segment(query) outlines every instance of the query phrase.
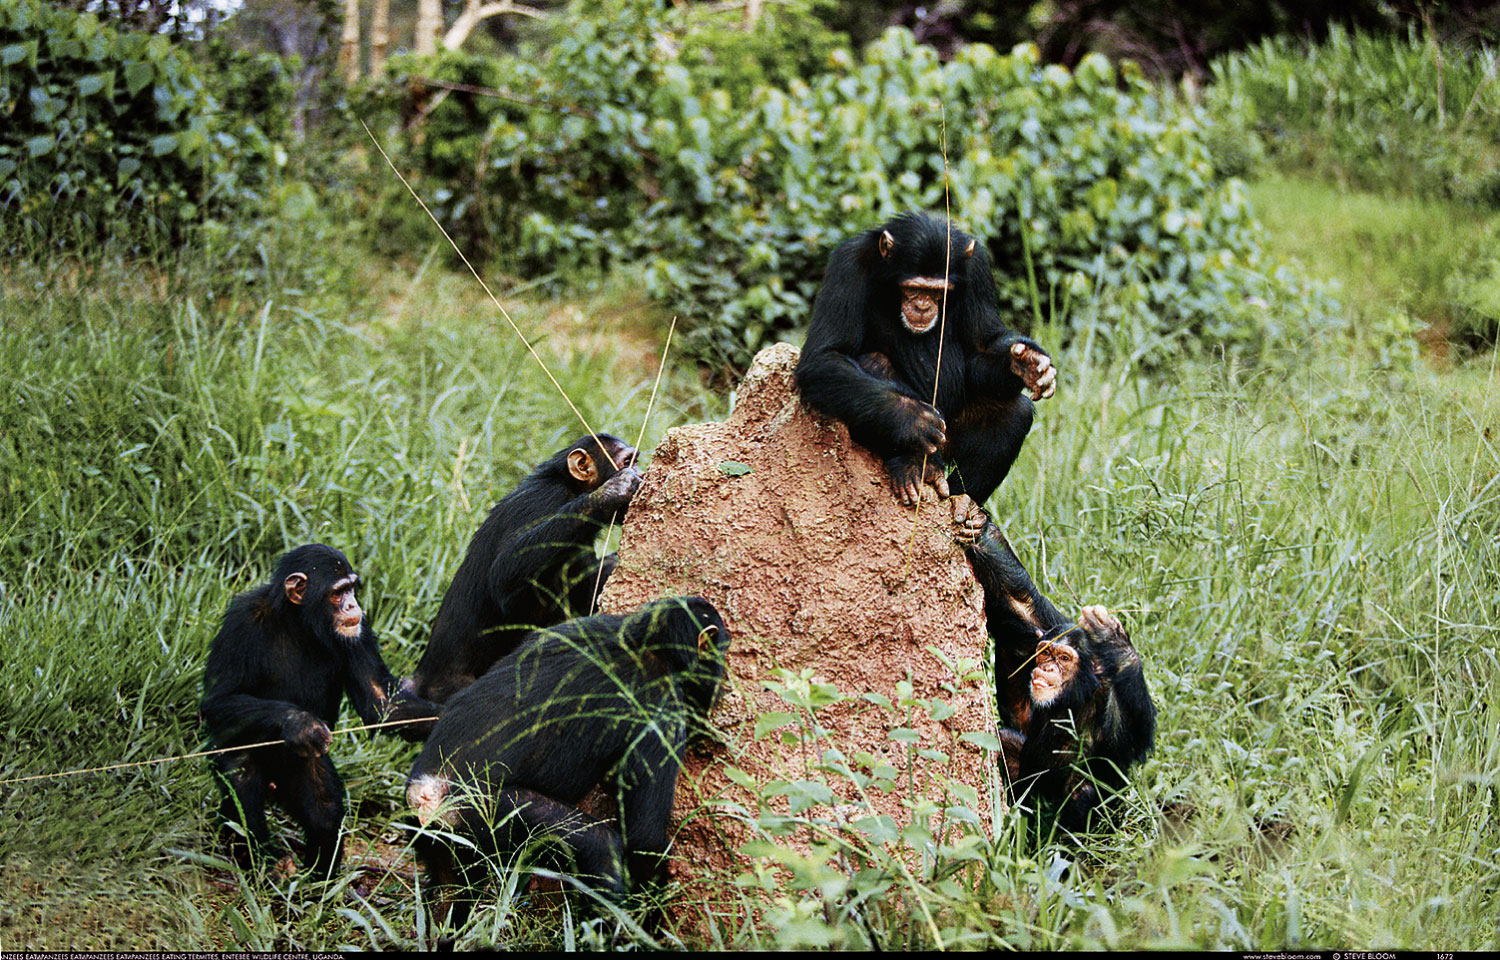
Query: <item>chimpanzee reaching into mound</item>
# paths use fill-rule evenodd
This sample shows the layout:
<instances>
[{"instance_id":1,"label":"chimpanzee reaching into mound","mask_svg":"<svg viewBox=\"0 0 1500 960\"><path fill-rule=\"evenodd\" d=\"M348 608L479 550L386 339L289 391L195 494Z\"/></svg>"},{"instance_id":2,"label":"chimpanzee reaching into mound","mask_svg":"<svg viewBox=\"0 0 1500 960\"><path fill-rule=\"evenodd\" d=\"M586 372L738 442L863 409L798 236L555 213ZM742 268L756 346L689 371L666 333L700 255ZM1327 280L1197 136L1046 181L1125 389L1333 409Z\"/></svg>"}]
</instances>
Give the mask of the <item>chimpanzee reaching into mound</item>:
<instances>
[{"instance_id":1,"label":"chimpanzee reaching into mound","mask_svg":"<svg viewBox=\"0 0 1500 960\"><path fill-rule=\"evenodd\" d=\"M946 222L920 213L907 213L845 242L832 253L796 373L799 390L809 408L847 424L852 439L885 460L893 492L909 505L919 502L922 483L931 483L943 498L950 494L944 463L954 466L953 490L983 505L1008 473L1032 424L1033 408L1023 388L1039 399L1053 395L1056 371L1040 345L1003 325L989 259L982 245Z\"/></svg>"},{"instance_id":2,"label":"chimpanzee reaching into mound","mask_svg":"<svg viewBox=\"0 0 1500 960\"><path fill-rule=\"evenodd\" d=\"M435 819L476 846L459 845L422 833L415 844L430 885L456 898L453 928L463 926L485 876L484 856L520 852L532 838L549 838L571 862L571 871L615 899L625 895L627 877L637 887L662 876L676 782L691 724L707 716L719 688L730 638L719 613L707 600L696 597L659 599L628 615L596 615L537 631L448 704L408 777L407 799L424 825ZM576 808L590 789L607 780L618 801L621 830Z\"/></svg>"},{"instance_id":3,"label":"chimpanzee reaching into mound","mask_svg":"<svg viewBox=\"0 0 1500 960\"><path fill-rule=\"evenodd\" d=\"M635 466L637 450L617 438L607 435L583 437L541 464L494 507L472 539L466 555L442 600L427 648L411 679L402 683L394 718L414 715L405 704L410 693L439 705L472 683L498 659L515 648L528 631L561 622L579 611L589 613L594 593L615 567L615 555L596 560L592 549L602 524L626 509L642 478Z\"/></svg>"},{"instance_id":4,"label":"chimpanzee reaching into mound","mask_svg":"<svg viewBox=\"0 0 1500 960\"><path fill-rule=\"evenodd\" d=\"M267 801L277 801L306 832L306 866L315 866L326 875L336 871L341 861L340 827L344 810L343 784L327 753L340 705L345 692L365 723L378 722L394 681L379 652L375 636L354 595L360 579L342 553L332 547L314 544L299 547L282 556L269 582L232 599L210 650L205 671L201 713L215 748L281 740L281 744L218 755L214 760L223 797L221 819L241 823L255 851L267 854L270 837L265 811ZM225 835L242 860L246 849L226 824Z\"/></svg>"},{"instance_id":5,"label":"chimpanzee reaching into mound","mask_svg":"<svg viewBox=\"0 0 1500 960\"><path fill-rule=\"evenodd\" d=\"M1144 679L1142 663L1122 625L1101 606L1084 607L1077 625L1068 620L1039 592L997 528L986 520L977 540L967 550L974 571L984 589L987 628L995 643L995 682L1004 729L1001 738L1012 797L1030 795L1057 807L1057 820L1064 829L1075 832L1085 829L1095 808L1123 785L1130 767L1145 760L1154 743L1156 712Z\"/></svg>"}]
</instances>

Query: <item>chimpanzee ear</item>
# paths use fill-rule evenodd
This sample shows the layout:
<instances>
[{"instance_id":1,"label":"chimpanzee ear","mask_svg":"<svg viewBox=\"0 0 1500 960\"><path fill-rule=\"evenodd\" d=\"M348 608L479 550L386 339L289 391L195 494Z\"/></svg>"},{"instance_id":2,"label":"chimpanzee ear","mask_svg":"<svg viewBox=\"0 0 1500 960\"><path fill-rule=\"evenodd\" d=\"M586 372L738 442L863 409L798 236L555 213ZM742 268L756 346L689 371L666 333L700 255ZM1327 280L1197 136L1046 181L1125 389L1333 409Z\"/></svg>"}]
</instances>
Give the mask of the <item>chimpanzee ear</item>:
<instances>
[{"instance_id":1,"label":"chimpanzee ear","mask_svg":"<svg viewBox=\"0 0 1500 960\"><path fill-rule=\"evenodd\" d=\"M701 657L712 647L714 640L718 632L718 628L714 625L710 624L701 629L698 634L696 644L698 653Z\"/></svg>"},{"instance_id":2,"label":"chimpanzee ear","mask_svg":"<svg viewBox=\"0 0 1500 960\"><path fill-rule=\"evenodd\" d=\"M965 257L968 258L972 257L977 247L977 240L971 239L964 251Z\"/></svg>"},{"instance_id":3,"label":"chimpanzee ear","mask_svg":"<svg viewBox=\"0 0 1500 960\"><path fill-rule=\"evenodd\" d=\"M883 259L888 259L895 245L895 240L892 234L887 230L882 230L878 242L879 253Z\"/></svg>"},{"instance_id":4,"label":"chimpanzee ear","mask_svg":"<svg viewBox=\"0 0 1500 960\"><path fill-rule=\"evenodd\" d=\"M583 483L592 485L598 478L598 470L591 456L583 448L575 448L567 455L567 463L569 474L576 480Z\"/></svg>"},{"instance_id":5,"label":"chimpanzee ear","mask_svg":"<svg viewBox=\"0 0 1500 960\"><path fill-rule=\"evenodd\" d=\"M303 601L307 579L306 575L299 571L288 576L283 583L285 594L288 600L295 605L300 605Z\"/></svg>"}]
</instances>

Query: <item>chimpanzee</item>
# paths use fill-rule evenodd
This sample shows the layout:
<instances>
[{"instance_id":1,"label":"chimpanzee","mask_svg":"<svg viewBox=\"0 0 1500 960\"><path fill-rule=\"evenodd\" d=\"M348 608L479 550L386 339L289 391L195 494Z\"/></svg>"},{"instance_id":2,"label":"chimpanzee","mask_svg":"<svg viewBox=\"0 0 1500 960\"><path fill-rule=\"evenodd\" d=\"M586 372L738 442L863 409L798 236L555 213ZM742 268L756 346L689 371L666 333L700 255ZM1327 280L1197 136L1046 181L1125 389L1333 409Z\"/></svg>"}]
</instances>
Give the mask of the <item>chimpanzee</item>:
<instances>
[{"instance_id":1,"label":"chimpanzee","mask_svg":"<svg viewBox=\"0 0 1500 960\"><path fill-rule=\"evenodd\" d=\"M412 715L405 702L410 694L439 705L470 684L503 655L511 651L530 630L559 623L577 611L589 612L595 592L615 566L615 555L595 560L592 547L603 523L626 508L643 478L635 466L637 450L614 436L584 436L540 465L493 508L475 535L441 603L426 650L409 682L403 680L394 717Z\"/></svg>"},{"instance_id":2,"label":"chimpanzee","mask_svg":"<svg viewBox=\"0 0 1500 960\"><path fill-rule=\"evenodd\" d=\"M1054 394L1056 373L1049 356L1036 342L1006 327L1000 317L990 260L982 244L943 220L913 211L842 243L832 254L795 375L802 398L812 410L846 423L852 439L884 460L893 492L910 506L919 502L922 484L931 483L942 498L951 492L944 463L954 467L952 489L983 505L1008 473L1032 423L1033 407L1023 388L1039 400Z\"/></svg>"},{"instance_id":3,"label":"chimpanzee","mask_svg":"<svg viewBox=\"0 0 1500 960\"><path fill-rule=\"evenodd\" d=\"M443 896L458 893L451 919L455 930L464 924L485 876L483 857L519 852L531 839L550 839L549 852L571 860L572 872L617 900L626 890L662 878L676 781L690 727L706 717L720 686L730 636L718 612L706 599L693 597L657 600L628 615L595 615L537 631L449 703L407 778L407 800L424 826L434 820L475 845L458 845L422 832L415 845L429 882ZM618 800L621 828L577 809L578 802L602 781Z\"/></svg>"},{"instance_id":4,"label":"chimpanzee","mask_svg":"<svg viewBox=\"0 0 1500 960\"><path fill-rule=\"evenodd\" d=\"M354 595L360 579L340 550L314 543L291 550L278 561L270 582L233 598L209 650L200 711L215 748L282 740L280 744L218 755L214 760L223 797L220 812L227 840L243 861L246 850L226 822L241 823L256 853L269 853L270 834L265 813L266 802L278 802L305 831L307 850L304 865L331 875L341 863L340 826L344 811L343 785L328 752L341 701L346 693L365 723L379 722L393 684L371 628Z\"/></svg>"},{"instance_id":5,"label":"chimpanzee","mask_svg":"<svg viewBox=\"0 0 1500 960\"><path fill-rule=\"evenodd\" d=\"M1077 832L1087 828L1092 811L1111 793L1123 787L1129 768L1145 759L1153 746L1157 714L1144 679L1142 663L1121 623L1101 606L1085 606L1076 625L1067 619L1040 593L997 528L986 520L975 542L967 550L974 571L984 589L987 627L995 646L995 681L1002 722L1001 740L1012 797L1030 795L1057 809L1057 821L1065 830Z\"/></svg>"}]
</instances>

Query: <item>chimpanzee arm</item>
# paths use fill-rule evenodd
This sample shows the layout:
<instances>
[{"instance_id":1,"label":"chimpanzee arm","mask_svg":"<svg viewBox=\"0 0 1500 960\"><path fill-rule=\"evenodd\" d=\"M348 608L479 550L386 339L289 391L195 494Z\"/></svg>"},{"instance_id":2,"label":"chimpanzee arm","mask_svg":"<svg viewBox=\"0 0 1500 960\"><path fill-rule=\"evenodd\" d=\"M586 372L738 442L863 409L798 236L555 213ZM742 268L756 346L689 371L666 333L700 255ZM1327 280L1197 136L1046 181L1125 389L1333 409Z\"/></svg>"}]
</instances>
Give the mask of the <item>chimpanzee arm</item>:
<instances>
[{"instance_id":1,"label":"chimpanzee arm","mask_svg":"<svg viewBox=\"0 0 1500 960\"><path fill-rule=\"evenodd\" d=\"M982 247L973 255L965 276L964 315L971 318L975 339L974 348L967 353L966 383L971 395L1005 399L1019 396L1023 389L1030 389L1037 399L1052 396L1057 372L1047 352L1035 341L1008 327L1001 318L988 255Z\"/></svg>"},{"instance_id":2,"label":"chimpanzee arm","mask_svg":"<svg viewBox=\"0 0 1500 960\"><path fill-rule=\"evenodd\" d=\"M381 721L396 682L383 660L373 631L366 626L358 639L345 646L346 666L344 673L345 690L356 712L364 723L371 724Z\"/></svg>"},{"instance_id":3,"label":"chimpanzee arm","mask_svg":"<svg viewBox=\"0 0 1500 960\"><path fill-rule=\"evenodd\" d=\"M665 879L669 821L674 800L676 783L686 742L686 727L680 715L684 706L673 696L659 723L644 727L631 749L622 770L620 806L622 830L632 888ZM679 715L667 716L669 710Z\"/></svg>"},{"instance_id":4,"label":"chimpanzee arm","mask_svg":"<svg viewBox=\"0 0 1500 960\"><path fill-rule=\"evenodd\" d=\"M857 359L864 351L864 332L872 305L869 296L870 279L858 262L859 247L848 242L835 251L814 308L814 314L795 373L799 391L806 404L819 413L845 422L853 439L885 460L895 456L918 456L936 451L945 439L943 419L934 408L915 397L906 395L890 380L876 378L858 366Z\"/></svg>"},{"instance_id":5,"label":"chimpanzee arm","mask_svg":"<svg viewBox=\"0 0 1500 960\"><path fill-rule=\"evenodd\" d=\"M564 561L591 546L599 534L602 523L615 513L623 513L640 482L641 474L633 467L620 471L597 488L574 499L556 513L542 519L519 533L498 552L490 567L488 583L492 600L503 609L511 609L518 593L529 589L543 572L555 569Z\"/></svg>"},{"instance_id":6,"label":"chimpanzee arm","mask_svg":"<svg viewBox=\"0 0 1500 960\"><path fill-rule=\"evenodd\" d=\"M201 703L201 711L213 742L219 746L271 741L280 739L300 748L316 751L317 744L322 743L325 749L328 738L326 725L310 712L290 702L263 698L235 691L239 685L235 680L221 677L213 684Z\"/></svg>"},{"instance_id":7,"label":"chimpanzee arm","mask_svg":"<svg viewBox=\"0 0 1500 960\"><path fill-rule=\"evenodd\" d=\"M986 520L977 540L966 549L973 570L984 591L988 632L999 642L1021 644L1029 651L1041 636L1058 627L1072 624L1038 589L995 524Z\"/></svg>"}]
</instances>

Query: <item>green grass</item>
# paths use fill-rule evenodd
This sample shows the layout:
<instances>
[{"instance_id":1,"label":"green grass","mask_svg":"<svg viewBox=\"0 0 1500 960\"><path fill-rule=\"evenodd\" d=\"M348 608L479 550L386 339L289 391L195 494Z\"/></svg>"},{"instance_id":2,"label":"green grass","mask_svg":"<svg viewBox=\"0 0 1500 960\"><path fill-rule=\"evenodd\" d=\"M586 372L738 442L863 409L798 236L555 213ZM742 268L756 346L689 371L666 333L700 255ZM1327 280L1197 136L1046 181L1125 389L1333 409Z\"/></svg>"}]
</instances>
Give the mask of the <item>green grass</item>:
<instances>
[{"instance_id":1,"label":"green grass","mask_svg":"<svg viewBox=\"0 0 1500 960\"><path fill-rule=\"evenodd\" d=\"M851 908L795 896L755 934L738 924L718 932L726 944L931 946L935 936L970 946L1269 949L1301 947L1497 949L1500 733L1500 373L1493 353L1442 370L1373 356L1357 335L1309 342L1291 369L1194 360L1160 381L1074 351L1058 357L1064 380L992 508L1026 562L1063 607L1097 601L1124 612L1161 711L1157 754L1136 776L1115 834L1077 852L1026 847L1012 818L964 869L972 895L921 877ZM484 511L529 467L582 430L470 280L413 264L377 266L320 296L210 287L109 264L85 277L9 266L0 276L0 737L0 779L196 750L196 701L204 652L228 597L260 580L283 548L316 538L343 548L367 579L364 597L393 670L410 670L450 574ZM0 787L0 949L421 947L431 943L417 900L397 881L364 903L272 878L232 885L213 867L215 798L202 760ZM661 318L635 316L630 289L618 284L581 303L520 302L514 312L525 327L550 331L539 349L593 426L634 440L645 411ZM1379 271L1392 284L1351 295L1359 312L1404 306L1406 266L1363 269L1344 225L1362 205L1292 197L1278 214L1265 187L1255 197L1280 246L1306 245L1306 261L1352 282ZM401 784L414 748L358 734L334 745L351 794L351 836L401 850ZM480 913L478 940L557 947L588 944L614 928L502 903ZM646 450L672 425L722 416L724 405L677 365L646 429ZM1395 207L1359 213L1359 224L1399 220ZM1061 877L1054 854L1076 862Z\"/></svg>"},{"instance_id":2,"label":"green grass","mask_svg":"<svg viewBox=\"0 0 1500 960\"><path fill-rule=\"evenodd\" d=\"M1451 280L1476 270L1500 245L1500 213L1467 204L1407 197L1387 197L1344 189L1319 181L1270 177L1247 186L1258 219L1266 226L1275 252L1294 258L1312 275L1339 281L1344 304L1360 319L1377 320L1398 309L1429 325L1441 337L1457 331L1469 322L1456 299Z\"/></svg>"}]
</instances>

